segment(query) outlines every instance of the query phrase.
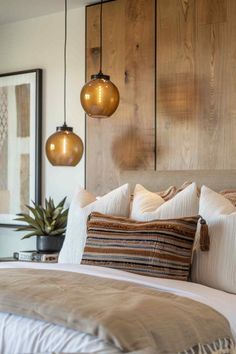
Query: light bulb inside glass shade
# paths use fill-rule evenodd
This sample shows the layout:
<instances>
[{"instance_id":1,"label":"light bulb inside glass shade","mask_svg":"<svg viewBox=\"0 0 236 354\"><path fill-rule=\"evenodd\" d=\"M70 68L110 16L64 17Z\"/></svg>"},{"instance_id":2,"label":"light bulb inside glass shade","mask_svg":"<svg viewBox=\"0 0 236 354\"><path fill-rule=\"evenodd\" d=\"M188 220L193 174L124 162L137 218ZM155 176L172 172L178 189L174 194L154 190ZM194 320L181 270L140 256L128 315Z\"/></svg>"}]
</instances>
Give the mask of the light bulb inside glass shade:
<instances>
[{"instance_id":1,"label":"light bulb inside glass shade","mask_svg":"<svg viewBox=\"0 0 236 354\"><path fill-rule=\"evenodd\" d=\"M82 106L84 110L90 117L95 118L107 118L111 116L116 110L119 104L120 97L119 92L116 86L110 81L110 77L101 73L91 76L92 80L85 84L82 89L80 97Z\"/></svg>"},{"instance_id":2,"label":"light bulb inside glass shade","mask_svg":"<svg viewBox=\"0 0 236 354\"><path fill-rule=\"evenodd\" d=\"M49 137L46 143L46 154L49 161L52 165L57 166L76 166L82 158L83 152L83 143L79 136L73 133L73 128L65 126L57 127L57 131Z\"/></svg>"}]
</instances>

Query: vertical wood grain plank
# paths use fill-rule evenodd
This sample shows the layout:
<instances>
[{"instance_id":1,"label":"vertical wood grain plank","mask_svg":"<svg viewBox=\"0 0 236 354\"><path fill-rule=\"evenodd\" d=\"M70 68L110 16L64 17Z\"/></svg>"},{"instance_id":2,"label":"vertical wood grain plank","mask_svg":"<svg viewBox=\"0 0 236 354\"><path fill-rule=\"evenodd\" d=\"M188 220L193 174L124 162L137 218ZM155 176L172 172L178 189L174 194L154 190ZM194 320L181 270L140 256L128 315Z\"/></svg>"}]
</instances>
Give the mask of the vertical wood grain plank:
<instances>
[{"instance_id":1,"label":"vertical wood grain plank","mask_svg":"<svg viewBox=\"0 0 236 354\"><path fill-rule=\"evenodd\" d=\"M226 96L227 83L225 79L226 69L226 55L228 48L229 50L226 36L227 32L227 23L216 22L212 24L201 24L201 18L197 17L196 58L196 85L197 89L196 94L197 101L198 133L199 146L198 151L198 169L219 169L227 167L224 152L224 146L228 143L225 139L226 135L226 124L227 94ZM211 12L211 6L210 2L205 2L205 13ZM197 14L201 13L201 1L197 1ZM217 12L215 7L215 17L222 8L219 7ZM206 6L208 3L208 9Z\"/></svg>"},{"instance_id":2,"label":"vertical wood grain plank","mask_svg":"<svg viewBox=\"0 0 236 354\"><path fill-rule=\"evenodd\" d=\"M232 169L236 169L236 103L236 86L235 82L236 74L236 10L236 0L228 0L227 15L227 32L225 37L226 45L224 56L225 65L224 78L225 85L224 86L224 93L223 98L225 102L225 109L222 116L225 126L225 133L224 156L224 168Z\"/></svg>"},{"instance_id":3,"label":"vertical wood grain plank","mask_svg":"<svg viewBox=\"0 0 236 354\"><path fill-rule=\"evenodd\" d=\"M120 171L130 169L154 169L155 163L155 10L155 0L118 0L113 2L104 3L103 32L104 37L103 42L104 74L111 74L111 80L118 86L120 93L120 105L117 111L111 118L102 121L87 118L87 151L86 162L87 188L98 194L106 192L118 185ZM87 8L87 56L88 75L97 70L96 65L96 51L90 49L98 47L94 31L97 25L99 8L95 5Z\"/></svg>"},{"instance_id":4,"label":"vertical wood grain plank","mask_svg":"<svg viewBox=\"0 0 236 354\"><path fill-rule=\"evenodd\" d=\"M87 117L86 122L87 131L86 148L86 186L90 191L100 195L118 185L118 175L119 173L112 160L112 143L117 134L119 133L116 120L117 111L112 117L104 120L94 119ZM123 4L117 1L103 4L103 72L110 75L112 80L117 86L120 92L121 98L120 106L118 108L119 113L122 102L122 85L123 83L122 76L124 64L119 56L119 52L124 52L124 20L125 16ZM94 43L98 49L98 55L94 52L93 56L97 55L97 63L94 57L91 67L91 59L87 61L88 73L90 75L98 72L99 68L99 55L100 51L99 34L100 16L99 18L100 5L95 5L87 8L87 38L88 47L87 52L89 57L91 55L89 38L93 36ZM93 23L98 25L93 25L95 33L89 31ZM115 67L112 66L115 56ZM109 57L110 63L108 61L107 57ZM109 21L111 16L111 24ZM97 32L95 27L98 27ZM110 41L112 46L109 46ZM114 12L116 15L112 16ZM117 76L117 69L119 73Z\"/></svg>"},{"instance_id":5,"label":"vertical wood grain plank","mask_svg":"<svg viewBox=\"0 0 236 354\"><path fill-rule=\"evenodd\" d=\"M193 169L197 168L197 140L196 129L197 121L195 113L195 0L159 0L157 10L157 118L157 170L164 170Z\"/></svg>"}]
</instances>

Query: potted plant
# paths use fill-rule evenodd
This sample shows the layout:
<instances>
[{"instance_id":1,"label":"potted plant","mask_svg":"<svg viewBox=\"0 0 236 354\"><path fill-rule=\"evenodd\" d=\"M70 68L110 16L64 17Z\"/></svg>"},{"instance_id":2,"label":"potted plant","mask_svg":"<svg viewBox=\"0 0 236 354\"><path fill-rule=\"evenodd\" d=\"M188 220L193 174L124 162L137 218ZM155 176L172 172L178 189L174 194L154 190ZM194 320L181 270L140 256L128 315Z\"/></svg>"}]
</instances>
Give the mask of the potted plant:
<instances>
[{"instance_id":1,"label":"potted plant","mask_svg":"<svg viewBox=\"0 0 236 354\"><path fill-rule=\"evenodd\" d=\"M58 252L61 250L64 240L67 222L68 210L64 208L66 198L64 198L56 207L53 200L53 198L45 199L45 209L40 205L36 205L33 201L34 207L27 205L26 206L29 210L33 216L23 213L17 214L18 218L14 220L20 221L26 223L18 227L15 231L28 231L30 232L21 238L24 239L29 238L35 236L37 237L37 251L46 253L53 252Z\"/></svg>"}]
</instances>

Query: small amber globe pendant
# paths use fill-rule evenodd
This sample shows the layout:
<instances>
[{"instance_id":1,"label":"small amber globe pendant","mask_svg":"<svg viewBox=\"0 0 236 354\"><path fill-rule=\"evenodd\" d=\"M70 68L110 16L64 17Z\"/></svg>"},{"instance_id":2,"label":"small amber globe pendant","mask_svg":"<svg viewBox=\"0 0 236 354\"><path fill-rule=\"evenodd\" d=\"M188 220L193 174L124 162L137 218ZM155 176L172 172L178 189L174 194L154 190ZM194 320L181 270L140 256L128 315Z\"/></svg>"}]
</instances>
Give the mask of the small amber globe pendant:
<instances>
[{"instance_id":1,"label":"small amber globe pendant","mask_svg":"<svg viewBox=\"0 0 236 354\"><path fill-rule=\"evenodd\" d=\"M84 110L90 117L103 119L104 118L109 118L116 110L119 104L120 99L119 92L117 88L110 80L110 76L104 75L101 71L97 74L91 76L91 81L85 84L82 89L80 97L82 106Z\"/></svg>"},{"instance_id":2,"label":"small amber globe pendant","mask_svg":"<svg viewBox=\"0 0 236 354\"><path fill-rule=\"evenodd\" d=\"M49 161L52 165L57 166L76 166L82 158L83 152L83 143L79 136L73 133L73 127L68 127L65 123L62 127L57 127L57 131L48 138L46 144L46 154Z\"/></svg>"}]
</instances>

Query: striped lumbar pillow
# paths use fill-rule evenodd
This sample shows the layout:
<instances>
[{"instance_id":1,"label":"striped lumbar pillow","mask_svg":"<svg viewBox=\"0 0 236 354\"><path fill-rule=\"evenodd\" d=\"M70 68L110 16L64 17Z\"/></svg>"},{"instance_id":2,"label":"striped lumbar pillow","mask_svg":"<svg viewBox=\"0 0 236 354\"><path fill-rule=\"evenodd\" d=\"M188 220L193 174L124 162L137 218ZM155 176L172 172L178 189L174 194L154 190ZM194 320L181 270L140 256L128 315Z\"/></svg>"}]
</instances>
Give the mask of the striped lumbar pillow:
<instances>
[{"instance_id":1,"label":"striped lumbar pillow","mask_svg":"<svg viewBox=\"0 0 236 354\"><path fill-rule=\"evenodd\" d=\"M116 217L93 212L88 219L87 228L87 239L81 264L109 267L144 275L182 280L187 280L189 275L192 254L192 250L199 216L164 220L157 220L146 222L141 222L126 218L120 217Z\"/></svg>"}]
</instances>

